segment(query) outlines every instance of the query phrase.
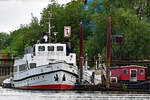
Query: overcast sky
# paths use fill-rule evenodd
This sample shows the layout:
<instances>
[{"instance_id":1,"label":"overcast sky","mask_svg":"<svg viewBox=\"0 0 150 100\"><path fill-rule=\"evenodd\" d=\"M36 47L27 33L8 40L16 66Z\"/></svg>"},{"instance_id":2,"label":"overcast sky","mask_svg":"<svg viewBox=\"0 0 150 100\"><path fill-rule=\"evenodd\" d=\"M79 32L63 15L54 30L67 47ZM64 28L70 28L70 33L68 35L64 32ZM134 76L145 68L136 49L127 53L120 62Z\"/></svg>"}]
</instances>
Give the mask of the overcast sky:
<instances>
[{"instance_id":1,"label":"overcast sky","mask_svg":"<svg viewBox=\"0 0 150 100\"><path fill-rule=\"evenodd\" d=\"M14 31L14 30L19 28L20 26L20 24L27 24L31 22L31 14L32 12L34 16L38 17L39 20L40 18L40 13L42 12L43 8L47 7L48 3L50 3L49 0L0 0L0 32L5 32L9 33L10 31ZM71 1L72 0L57 0L59 4L64 4Z\"/></svg>"}]
</instances>

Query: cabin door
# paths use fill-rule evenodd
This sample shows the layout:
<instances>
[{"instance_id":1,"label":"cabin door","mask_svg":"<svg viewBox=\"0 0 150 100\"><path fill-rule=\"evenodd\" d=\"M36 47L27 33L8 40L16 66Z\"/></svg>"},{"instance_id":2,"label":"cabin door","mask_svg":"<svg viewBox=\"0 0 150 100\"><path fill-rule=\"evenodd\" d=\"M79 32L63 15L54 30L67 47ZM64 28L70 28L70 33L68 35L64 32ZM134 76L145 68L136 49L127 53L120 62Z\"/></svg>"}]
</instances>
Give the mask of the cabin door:
<instances>
[{"instance_id":1,"label":"cabin door","mask_svg":"<svg viewBox=\"0 0 150 100\"><path fill-rule=\"evenodd\" d=\"M130 81L135 82L137 81L137 70L135 69L131 69L130 72Z\"/></svg>"}]
</instances>

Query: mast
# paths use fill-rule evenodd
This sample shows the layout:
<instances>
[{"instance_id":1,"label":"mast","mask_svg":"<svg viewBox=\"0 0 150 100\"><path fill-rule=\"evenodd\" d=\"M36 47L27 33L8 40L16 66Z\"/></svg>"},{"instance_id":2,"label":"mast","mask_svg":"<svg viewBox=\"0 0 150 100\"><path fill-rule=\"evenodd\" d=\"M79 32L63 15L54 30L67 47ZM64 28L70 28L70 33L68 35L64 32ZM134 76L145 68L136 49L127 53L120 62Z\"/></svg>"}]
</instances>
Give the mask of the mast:
<instances>
[{"instance_id":1,"label":"mast","mask_svg":"<svg viewBox=\"0 0 150 100\"><path fill-rule=\"evenodd\" d=\"M51 33L52 35L51 29L55 27L53 26L51 26L51 19L53 19L52 16L52 5L50 5L51 4L58 3L58 1L56 0L49 0L50 2L50 4L49 3L50 6L50 11L48 11L48 21L49 19L48 26L48 31L49 43L53 42L51 41L52 37L51 39ZM57 33L56 32L56 34L57 34Z\"/></svg>"},{"instance_id":2,"label":"mast","mask_svg":"<svg viewBox=\"0 0 150 100\"><path fill-rule=\"evenodd\" d=\"M49 10L48 12L48 21L49 19L48 26L49 26L48 29L49 41L50 44L51 42L51 18L52 14Z\"/></svg>"}]
</instances>

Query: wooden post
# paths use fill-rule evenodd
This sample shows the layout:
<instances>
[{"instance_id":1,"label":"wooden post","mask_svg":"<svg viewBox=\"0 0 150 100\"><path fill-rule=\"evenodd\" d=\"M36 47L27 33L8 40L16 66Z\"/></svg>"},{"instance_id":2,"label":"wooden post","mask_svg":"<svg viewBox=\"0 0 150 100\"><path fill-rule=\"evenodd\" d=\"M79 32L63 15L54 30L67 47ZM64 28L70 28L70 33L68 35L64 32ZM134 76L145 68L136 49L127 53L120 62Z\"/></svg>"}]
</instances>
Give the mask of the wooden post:
<instances>
[{"instance_id":1,"label":"wooden post","mask_svg":"<svg viewBox=\"0 0 150 100\"><path fill-rule=\"evenodd\" d=\"M88 54L86 52L85 59L85 70L87 70L88 64Z\"/></svg>"},{"instance_id":2,"label":"wooden post","mask_svg":"<svg viewBox=\"0 0 150 100\"><path fill-rule=\"evenodd\" d=\"M2 75L3 77L4 73L3 71L4 71L3 68L4 67L1 67L2 71Z\"/></svg>"},{"instance_id":3,"label":"wooden post","mask_svg":"<svg viewBox=\"0 0 150 100\"><path fill-rule=\"evenodd\" d=\"M6 76L7 71L7 67L5 65L4 70L4 76Z\"/></svg>"},{"instance_id":4,"label":"wooden post","mask_svg":"<svg viewBox=\"0 0 150 100\"><path fill-rule=\"evenodd\" d=\"M80 59L79 66L80 76L79 74L80 77L80 81L79 79L80 83L81 84L82 84L83 72L83 36L84 32L83 34L83 28L84 26L82 22L80 24L80 57L79 55Z\"/></svg>"},{"instance_id":5,"label":"wooden post","mask_svg":"<svg viewBox=\"0 0 150 100\"><path fill-rule=\"evenodd\" d=\"M8 72L7 71L8 67L6 65L5 70L5 76L6 76Z\"/></svg>"},{"instance_id":6,"label":"wooden post","mask_svg":"<svg viewBox=\"0 0 150 100\"><path fill-rule=\"evenodd\" d=\"M97 64L98 66L97 61L97 59L95 62L95 67L96 71L98 68Z\"/></svg>"},{"instance_id":7,"label":"wooden post","mask_svg":"<svg viewBox=\"0 0 150 100\"><path fill-rule=\"evenodd\" d=\"M9 65L7 68L7 75L9 75Z\"/></svg>"},{"instance_id":8,"label":"wooden post","mask_svg":"<svg viewBox=\"0 0 150 100\"><path fill-rule=\"evenodd\" d=\"M1 69L0 73L1 77L3 75L2 72L2 67L0 67L0 71Z\"/></svg>"},{"instance_id":9,"label":"wooden post","mask_svg":"<svg viewBox=\"0 0 150 100\"><path fill-rule=\"evenodd\" d=\"M3 67L1 67L1 76L3 76Z\"/></svg>"},{"instance_id":10,"label":"wooden post","mask_svg":"<svg viewBox=\"0 0 150 100\"><path fill-rule=\"evenodd\" d=\"M107 76L106 83L106 88L109 88L110 86L109 82L110 84L110 74L109 70L110 64L111 50L111 16L109 16L108 19L107 33L107 52L106 65L107 68L106 73L106 78Z\"/></svg>"},{"instance_id":11,"label":"wooden post","mask_svg":"<svg viewBox=\"0 0 150 100\"><path fill-rule=\"evenodd\" d=\"M8 76L10 72L9 71L10 66L9 68L8 66L7 70L7 74Z\"/></svg>"},{"instance_id":12,"label":"wooden post","mask_svg":"<svg viewBox=\"0 0 150 100\"><path fill-rule=\"evenodd\" d=\"M11 73L11 65L9 68L9 76Z\"/></svg>"}]
</instances>

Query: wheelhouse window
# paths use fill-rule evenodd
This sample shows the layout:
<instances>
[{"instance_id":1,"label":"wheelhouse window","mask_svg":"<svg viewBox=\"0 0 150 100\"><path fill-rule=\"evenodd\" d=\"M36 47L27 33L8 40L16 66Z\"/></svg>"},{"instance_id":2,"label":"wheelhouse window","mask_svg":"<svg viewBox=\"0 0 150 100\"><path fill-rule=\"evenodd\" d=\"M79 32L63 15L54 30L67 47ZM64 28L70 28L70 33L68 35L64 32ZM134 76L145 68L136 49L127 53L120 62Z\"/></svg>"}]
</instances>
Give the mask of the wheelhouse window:
<instances>
[{"instance_id":1,"label":"wheelhouse window","mask_svg":"<svg viewBox=\"0 0 150 100\"><path fill-rule=\"evenodd\" d=\"M30 68L33 69L31 68L36 68L36 63L30 63Z\"/></svg>"},{"instance_id":2,"label":"wheelhouse window","mask_svg":"<svg viewBox=\"0 0 150 100\"><path fill-rule=\"evenodd\" d=\"M38 51L45 51L45 46L38 46Z\"/></svg>"},{"instance_id":3,"label":"wheelhouse window","mask_svg":"<svg viewBox=\"0 0 150 100\"><path fill-rule=\"evenodd\" d=\"M17 72L17 66L14 66L14 72Z\"/></svg>"},{"instance_id":4,"label":"wheelhouse window","mask_svg":"<svg viewBox=\"0 0 150 100\"><path fill-rule=\"evenodd\" d=\"M57 51L63 51L63 46L57 46Z\"/></svg>"},{"instance_id":5,"label":"wheelhouse window","mask_svg":"<svg viewBox=\"0 0 150 100\"><path fill-rule=\"evenodd\" d=\"M140 69L140 75L144 75L144 69Z\"/></svg>"},{"instance_id":6,"label":"wheelhouse window","mask_svg":"<svg viewBox=\"0 0 150 100\"><path fill-rule=\"evenodd\" d=\"M21 64L23 65L19 65L19 71L23 71L26 70L26 64Z\"/></svg>"},{"instance_id":7,"label":"wheelhouse window","mask_svg":"<svg viewBox=\"0 0 150 100\"><path fill-rule=\"evenodd\" d=\"M48 46L48 51L54 51L54 46Z\"/></svg>"},{"instance_id":8,"label":"wheelhouse window","mask_svg":"<svg viewBox=\"0 0 150 100\"><path fill-rule=\"evenodd\" d=\"M124 69L123 72L124 75L127 75L127 69Z\"/></svg>"}]
</instances>

